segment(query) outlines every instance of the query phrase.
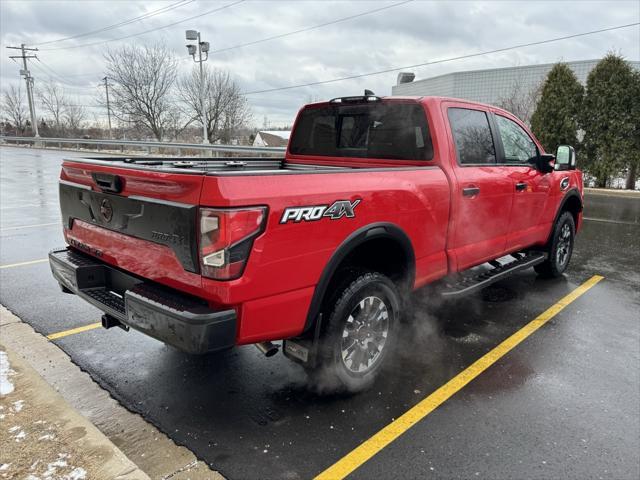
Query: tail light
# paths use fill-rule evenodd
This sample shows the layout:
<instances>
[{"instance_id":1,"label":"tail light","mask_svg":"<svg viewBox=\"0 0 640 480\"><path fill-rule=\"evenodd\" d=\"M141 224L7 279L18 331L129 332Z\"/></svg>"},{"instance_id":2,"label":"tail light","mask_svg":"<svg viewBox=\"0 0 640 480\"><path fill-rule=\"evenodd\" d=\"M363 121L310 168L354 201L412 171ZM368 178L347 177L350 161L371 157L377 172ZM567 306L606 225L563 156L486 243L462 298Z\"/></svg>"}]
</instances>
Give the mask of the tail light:
<instances>
[{"instance_id":1,"label":"tail light","mask_svg":"<svg viewBox=\"0 0 640 480\"><path fill-rule=\"evenodd\" d=\"M222 209L200 208L200 259L203 276L219 280L229 280L238 278L242 275L255 238L265 229L266 207L252 207L236 209Z\"/></svg>"}]
</instances>

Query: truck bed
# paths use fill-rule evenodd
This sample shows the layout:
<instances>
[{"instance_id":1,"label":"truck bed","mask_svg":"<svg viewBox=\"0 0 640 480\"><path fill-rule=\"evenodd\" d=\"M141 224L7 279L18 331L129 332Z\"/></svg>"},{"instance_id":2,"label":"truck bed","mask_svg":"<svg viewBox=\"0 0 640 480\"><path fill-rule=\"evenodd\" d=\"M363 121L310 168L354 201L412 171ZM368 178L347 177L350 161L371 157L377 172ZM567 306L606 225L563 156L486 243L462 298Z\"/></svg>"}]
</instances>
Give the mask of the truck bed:
<instances>
[{"instance_id":1,"label":"truck bed","mask_svg":"<svg viewBox=\"0 0 640 480\"><path fill-rule=\"evenodd\" d=\"M232 158L176 157L89 157L69 159L75 163L86 163L113 167L149 170L175 173L207 175L237 175L241 174L252 175L266 172L270 174L287 173L302 171L330 170L332 171L347 170L352 167L344 167L313 165L286 162L285 158L270 158L254 157Z\"/></svg>"}]
</instances>

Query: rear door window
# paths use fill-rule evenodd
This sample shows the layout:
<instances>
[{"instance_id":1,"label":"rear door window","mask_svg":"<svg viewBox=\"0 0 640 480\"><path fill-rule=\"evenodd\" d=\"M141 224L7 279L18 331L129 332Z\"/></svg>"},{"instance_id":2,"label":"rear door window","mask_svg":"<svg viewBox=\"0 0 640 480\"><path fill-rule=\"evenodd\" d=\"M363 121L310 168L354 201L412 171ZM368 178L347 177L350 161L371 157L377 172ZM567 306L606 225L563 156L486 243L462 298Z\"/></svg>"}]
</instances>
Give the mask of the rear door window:
<instances>
[{"instance_id":1,"label":"rear door window","mask_svg":"<svg viewBox=\"0 0 640 480\"><path fill-rule=\"evenodd\" d=\"M433 149L427 121L423 108L417 104L371 102L366 104L331 105L320 107L311 107L302 111L291 140L289 149L292 154L302 155L411 160L430 160L433 156Z\"/></svg>"},{"instance_id":2,"label":"rear door window","mask_svg":"<svg viewBox=\"0 0 640 480\"><path fill-rule=\"evenodd\" d=\"M448 114L449 120L457 152L458 160L460 164L494 164L496 161L496 152L487 115L485 111L461 108L448 108Z\"/></svg>"}]
</instances>

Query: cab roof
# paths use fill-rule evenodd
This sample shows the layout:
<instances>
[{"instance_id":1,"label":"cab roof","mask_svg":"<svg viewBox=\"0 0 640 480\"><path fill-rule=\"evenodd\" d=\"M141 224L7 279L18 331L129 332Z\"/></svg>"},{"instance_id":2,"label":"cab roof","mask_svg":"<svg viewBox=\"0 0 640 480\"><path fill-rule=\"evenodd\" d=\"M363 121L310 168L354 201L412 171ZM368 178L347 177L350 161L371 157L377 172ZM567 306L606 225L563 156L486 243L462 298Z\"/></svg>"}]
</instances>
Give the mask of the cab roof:
<instances>
[{"instance_id":1,"label":"cab roof","mask_svg":"<svg viewBox=\"0 0 640 480\"><path fill-rule=\"evenodd\" d=\"M435 96L391 96L364 95L358 96L337 97L328 101L322 101L309 103L304 106L318 106L330 104L356 102L358 99L364 102L367 97L375 98L381 101L388 102L398 101L403 102L430 103L434 102L439 103L446 101L459 102L467 104L480 106L486 108L503 110L496 106L475 101L453 97Z\"/></svg>"}]
</instances>

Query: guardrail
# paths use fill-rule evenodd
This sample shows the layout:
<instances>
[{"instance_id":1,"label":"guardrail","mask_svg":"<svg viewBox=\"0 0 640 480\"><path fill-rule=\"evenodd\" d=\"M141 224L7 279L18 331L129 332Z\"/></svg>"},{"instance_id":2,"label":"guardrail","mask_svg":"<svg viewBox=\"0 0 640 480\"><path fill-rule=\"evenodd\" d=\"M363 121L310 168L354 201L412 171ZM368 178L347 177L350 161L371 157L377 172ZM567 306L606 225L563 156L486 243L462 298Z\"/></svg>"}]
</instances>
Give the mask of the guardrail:
<instances>
[{"instance_id":1,"label":"guardrail","mask_svg":"<svg viewBox=\"0 0 640 480\"><path fill-rule=\"evenodd\" d=\"M283 147L260 147L236 145L223 145L213 144L209 145L184 143L175 143L151 141L136 141L101 139L81 139L61 138L31 137L9 136L0 136L0 143L4 143L31 144L39 148L46 148L47 144L57 144L60 149L63 144L75 145L76 149L80 150L80 145L96 145L98 151L100 146L107 146L120 147L123 151L125 147L145 148L149 154L152 149L159 149L177 150L179 156L183 150L194 150L205 151L205 154L216 153L254 154L265 155L283 155L286 149Z\"/></svg>"}]
</instances>

